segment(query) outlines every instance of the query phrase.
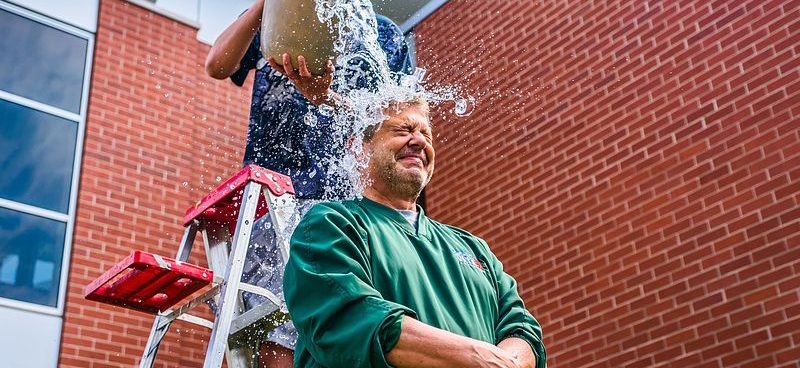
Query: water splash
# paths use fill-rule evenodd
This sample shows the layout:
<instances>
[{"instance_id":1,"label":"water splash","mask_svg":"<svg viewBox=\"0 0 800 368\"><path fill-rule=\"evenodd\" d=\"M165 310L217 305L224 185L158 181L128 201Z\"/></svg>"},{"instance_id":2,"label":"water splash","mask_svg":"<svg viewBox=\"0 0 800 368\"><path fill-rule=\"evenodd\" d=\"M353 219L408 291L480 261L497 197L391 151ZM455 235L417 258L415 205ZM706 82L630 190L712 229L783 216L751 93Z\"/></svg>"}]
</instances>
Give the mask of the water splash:
<instances>
[{"instance_id":1,"label":"water splash","mask_svg":"<svg viewBox=\"0 0 800 368\"><path fill-rule=\"evenodd\" d=\"M304 123L309 127L316 127L318 120L317 116L311 111L310 111L304 115Z\"/></svg>"},{"instance_id":2,"label":"water splash","mask_svg":"<svg viewBox=\"0 0 800 368\"><path fill-rule=\"evenodd\" d=\"M454 113L461 117L465 117L470 115L474 109L475 105L475 99L471 96L467 96L467 98L459 98L455 100L455 104Z\"/></svg>"},{"instance_id":3,"label":"water splash","mask_svg":"<svg viewBox=\"0 0 800 368\"><path fill-rule=\"evenodd\" d=\"M322 160L330 176L335 182L326 189L325 199L332 200L361 197L365 184L358 174L366 165L368 159L363 152L363 134L366 128L379 124L387 118L383 111L390 103L406 101L423 96L431 105L449 102L456 103L453 112L458 116L468 116L474 110L475 100L472 96L465 96L452 86L426 90L424 83L426 70L418 68L411 74L395 73L390 70L385 54L378 42L377 22L371 2L367 0L316 0L316 12L319 20L329 26L333 34L337 35L334 47L336 54L333 88L341 97L345 108L334 108L322 104L318 109L320 115L332 118L333 143L340 146L332 150L334 153Z\"/></svg>"}]
</instances>

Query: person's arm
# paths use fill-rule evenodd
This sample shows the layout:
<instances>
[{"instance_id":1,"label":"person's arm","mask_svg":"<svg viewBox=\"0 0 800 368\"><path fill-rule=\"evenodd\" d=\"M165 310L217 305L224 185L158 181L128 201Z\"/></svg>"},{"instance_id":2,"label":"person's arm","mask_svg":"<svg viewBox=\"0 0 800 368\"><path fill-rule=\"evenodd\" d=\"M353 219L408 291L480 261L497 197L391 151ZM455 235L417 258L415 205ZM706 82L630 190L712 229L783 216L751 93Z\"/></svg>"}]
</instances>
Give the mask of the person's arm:
<instances>
[{"instance_id":1,"label":"person's arm","mask_svg":"<svg viewBox=\"0 0 800 368\"><path fill-rule=\"evenodd\" d=\"M534 355L530 345L523 339L515 337L511 337L503 340L497 345L499 348L511 353L512 356L516 358L520 366L520 367L531 368L536 368L536 356Z\"/></svg>"},{"instance_id":2,"label":"person's arm","mask_svg":"<svg viewBox=\"0 0 800 368\"><path fill-rule=\"evenodd\" d=\"M517 290L517 283L511 276L504 272L502 263L493 255L484 242L490 269L494 275L498 289L498 306L499 316L495 331L498 346L507 351L514 352L521 362L521 366L526 367L546 368L546 352L542 340L542 327L526 308Z\"/></svg>"},{"instance_id":3,"label":"person's arm","mask_svg":"<svg viewBox=\"0 0 800 368\"><path fill-rule=\"evenodd\" d=\"M264 0L256 0L248 9L227 28L223 32L217 39L208 54L205 65L207 74L213 78L218 79L224 79L229 77L240 68L240 63L260 26L264 4Z\"/></svg>"},{"instance_id":4,"label":"person's arm","mask_svg":"<svg viewBox=\"0 0 800 368\"><path fill-rule=\"evenodd\" d=\"M502 367L513 368L522 367L512 352L507 351L500 347L459 335L427 325L409 316L405 316L402 321L402 328L398 342L386 355L387 361L393 366L399 368L407 367L412 368L490 367Z\"/></svg>"}]
</instances>

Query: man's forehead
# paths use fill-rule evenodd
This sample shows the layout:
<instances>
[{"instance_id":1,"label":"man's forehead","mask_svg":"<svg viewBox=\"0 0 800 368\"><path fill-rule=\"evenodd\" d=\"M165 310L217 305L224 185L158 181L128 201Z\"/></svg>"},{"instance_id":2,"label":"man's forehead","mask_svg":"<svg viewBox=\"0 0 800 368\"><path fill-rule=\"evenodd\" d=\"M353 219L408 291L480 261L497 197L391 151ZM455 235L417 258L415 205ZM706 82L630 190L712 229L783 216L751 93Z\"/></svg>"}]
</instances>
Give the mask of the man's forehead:
<instances>
[{"instance_id":1,"label":"man's forehead","mask_svg":"<svg viewBox=\"0 0 800 368\"><path fill-rule=\"evenodd\" d=\"M431 127L430 119L422 112L418 108L407 108L400 111L389 111L388 116L384 124L395 125L404 125L408 124L422 128L430 129Z\"/></svg>"}]
</instances>

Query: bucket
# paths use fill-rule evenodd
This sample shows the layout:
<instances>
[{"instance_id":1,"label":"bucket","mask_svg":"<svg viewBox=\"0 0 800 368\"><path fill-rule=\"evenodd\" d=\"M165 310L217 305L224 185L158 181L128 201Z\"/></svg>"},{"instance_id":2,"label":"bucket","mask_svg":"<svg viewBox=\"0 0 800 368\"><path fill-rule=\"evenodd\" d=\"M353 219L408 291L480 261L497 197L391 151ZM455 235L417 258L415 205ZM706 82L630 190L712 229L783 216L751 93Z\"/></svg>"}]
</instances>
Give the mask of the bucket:
<instances>
[{"instance_id":1,"label":"bucket","mask_svg":"<svg viewBox=\"0 0 800 368\"><path fill-rule=\"evenodd\" d=\"M325 73L327 60L337 57L334 46L336 38L328 25L320 21L315 10L316 0L265 0L261 32L261 47L263 54L267 57L273 57L278 64L283 65L282 54L287 53L291 56L292 68L298 69L297 55L303 55L309 70L313 75L321 75Z\"/></svg>"}]
</instances>

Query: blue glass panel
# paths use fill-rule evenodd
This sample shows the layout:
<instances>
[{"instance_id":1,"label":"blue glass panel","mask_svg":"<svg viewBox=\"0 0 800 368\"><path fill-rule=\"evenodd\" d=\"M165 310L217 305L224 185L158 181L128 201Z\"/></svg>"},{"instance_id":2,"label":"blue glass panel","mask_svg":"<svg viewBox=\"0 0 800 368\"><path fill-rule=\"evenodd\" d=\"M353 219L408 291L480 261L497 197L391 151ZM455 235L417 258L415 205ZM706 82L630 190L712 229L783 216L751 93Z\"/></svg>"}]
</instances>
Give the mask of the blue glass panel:
<instances>
[{"instance_id":1,"label":"blue glass panel","mask_svg":"<svg viewBox=\"0 0 800 368\"><path fill-rule=\"evenodd\" d=\"M78 124L74 122L24 107L4 100L0 100L0 177L0 197L64 213L68 212L69 201Z\"/></svg>"},{"instance_id":2,"label":"blue glass panel","mask_svg":"<svg viewBox=\"0 0 800 368\"><path fill-rule=\"evenodd\" d=\"M0 207L0 297L50 306L57 306L64 241L66 229L65 223L18 212Z\"/></svg>"},{"instance_id":3,"label":"blue glass panel","mask_svg":"<svg viewBox=\"0 0 800 368\"><path fill-rule=\"evenodd\" d=\"M0 89L21 96L79 114L81 104L81 96L88 44L87 40L4 10L0 10L0 64Z\"/></svg>"}]
</instances>

